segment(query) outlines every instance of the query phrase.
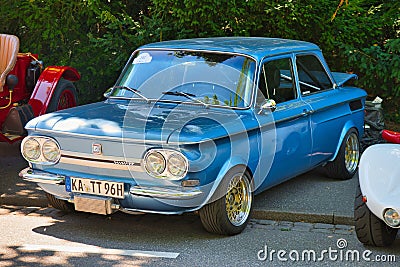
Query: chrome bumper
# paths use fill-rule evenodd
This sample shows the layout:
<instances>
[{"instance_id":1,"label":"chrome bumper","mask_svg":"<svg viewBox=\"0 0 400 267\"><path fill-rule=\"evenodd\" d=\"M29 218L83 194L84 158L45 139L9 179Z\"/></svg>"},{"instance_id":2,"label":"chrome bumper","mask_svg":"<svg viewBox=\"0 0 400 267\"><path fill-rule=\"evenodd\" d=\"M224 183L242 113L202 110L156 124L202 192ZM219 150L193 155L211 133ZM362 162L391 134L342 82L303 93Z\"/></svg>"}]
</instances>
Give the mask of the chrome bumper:
<instances>
[{"instance_id":1,"label":"chrome bumper","mask_svg":"<svg viewBox=\"0 0 400 267\"><path fill-rule=\"evenodd\" d=\"M53 184L60 185L65 183L65 177L60 175L57 175L42 171L38 170L34 170L28 167L20 171L19 176L25 180L31 182L49 184Z\"/></svg>"},{"instance_id":2,"label":"chrome bumper","mask_svg":"<svg viewBox=\"0 0 400 267\"><path fill-rule=\"evenodd\" d=\"M184 190L184 189L179 190L179 189L170 188L152 187L148 187L134 186L130 188L130 193L134 195L135 195L158 198L169 199L191 199L199 196L204 193L203 192L197 189L192 189L194 188Z\"/></svg>"},{"instance_id":3,"label":"chrome bumper","mask_svg":"<svg viewBox=\"0 0 400 267\"><path fill-rule=\"evenodd\" d=\"M187 199L191 199L199 196L203 194L201 190L194 188L171 188L153 187L131 186L129 193L132 195L148 197L166 199L174 199L178 200ZM19 176L25 180L31 182L46 184L63 185L65 184L65 176L50 173L38 170L34 170L28 167L19 172Z\"/></svg>"}]
</instances>

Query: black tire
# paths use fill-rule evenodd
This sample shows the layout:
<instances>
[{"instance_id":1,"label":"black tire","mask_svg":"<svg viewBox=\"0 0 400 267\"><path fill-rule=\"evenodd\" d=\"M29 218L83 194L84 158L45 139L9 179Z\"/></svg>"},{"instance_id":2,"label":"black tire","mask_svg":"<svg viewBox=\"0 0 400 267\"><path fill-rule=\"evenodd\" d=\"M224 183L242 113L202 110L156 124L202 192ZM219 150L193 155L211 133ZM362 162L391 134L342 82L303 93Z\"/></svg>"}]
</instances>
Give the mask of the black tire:
<instances>
[{"instance_id":1,"label":"black tire","mask_svg":"<svg viewBox=\"0 0 400 267\"><path fill-rule=\"evenodd\" d=\"M76 88L72 82L64 79L60 79L55 89L48 106L46 112L47 113L53 112L59 110L76 106L78 102L77 93L77 92ZM67 101L69 102L62 105L61 103L60 105L60 101L62 101L61 96L66 96L68 97ZM65 100L64 97L63 100Z\"/></svg>"},{"instance_id":2,"label":"black tire","mask_svg":"<svg viewBox=\"0 0 400 267\"><path fill-rule=\"evenodd\" d=\"M394 241L397 235L398 229L392 228L387 225L380 219L372 213L362 199L363 198L360 187L358 184L354 205L354 209L355 229L358 240L362 243L366 245L376 246L380 247L387 246L391 245Z\"/></svg>"},{"instance_id":3,"label":"black tire","mask_svg":"<svg viewBox=\"0 0 400 267\"><path fill-rule=\"evenodd\" d=\"M204 228L209 232L224 235L233 235L241 233L247 225L249 220L252 207L253 197L253 188L251 176L244 168L239 167L235 167L228 172L213 197L218 199L206 205L199 210L200 218ZM236 212L239 214L235 216Z\"/></svg>"},{"instance_id":4,"label":"black tire","mask_svg":"<svg viewBox=\"0 0 400 267\"><path fill-rule=\"evenodd\" d=\"M54 208L65 212L71 212L75 211L74 206L74 205L64 200L59 199L57 198L53 195L46 192L46 196L50 205Z\"/></svg>"},{"instance_id":5,"label":"black tire","mask_svg":"<svg viewBox=\"0 0 400 267\"><path fill-rule=\"evenodd\" d=\"M333 161L328 163L325 167L328 176L332 178L345 180L350 179L354 176L357 171L358 166L360 158L360 145L358 132L352 127L346 134L343 140L338 153L336 157Z\"/></svg>"}]
</instances>

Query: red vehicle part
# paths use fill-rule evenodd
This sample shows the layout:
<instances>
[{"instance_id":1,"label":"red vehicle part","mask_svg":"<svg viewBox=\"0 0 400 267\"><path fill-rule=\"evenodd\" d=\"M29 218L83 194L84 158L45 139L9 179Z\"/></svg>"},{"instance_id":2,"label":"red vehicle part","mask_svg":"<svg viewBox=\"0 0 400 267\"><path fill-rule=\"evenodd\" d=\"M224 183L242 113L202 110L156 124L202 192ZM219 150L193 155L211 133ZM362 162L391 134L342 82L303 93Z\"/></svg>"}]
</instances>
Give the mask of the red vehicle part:
<instances>
[{"instance_id":1,"label":"red vehicle part","mask_svg":"<svg viewBox=\"0 0 400 267\"><path fill-rule=\"evenodd\" d=\"M10 99L9 97L10 93L7 85L5 85L2 92L0 92L0 127L5 119L9 111L13 106L14 103L17 103L25 99L29 98L30 94L29 90L26 90L26 82L25 77L27 68L32 60L30 54L18 54L17 62L13 70L8 75L14 75L18 77L18 83L15 87L12 93L11 98L11 103L9 106ZM37 58L37 55L31 55L36 58ZM8 104L8 108L2 108L7 106Z\"/></svg>"},{"instance_id":2,"label":"red vehicle part","mask_svg":"<svg viewBox=\"0 0 400 267\"><path fill-rule=\"evenodd\" d=\"M383 130L382 133L382 138L391 143L393 143L400 144L400 132L398 132L387 130Z\"/></svg>"},{"instance_id":3,"label":"red vehicle part","mask_svg":"<svg viewBox=\"0 0 400 267\"><path fill-rule=\"evenodd\" d=\"M52 98L55 92L56 87L61 78L71 81L76 81L80 79L80 74L73 68L65 66L50 66L45 69L41 75L38 81L30 99L28 103L32 106L35 116L45 114ZM59 110L71 107L76 106L77 103L72 91L68 90L64 90L59 97L58 104L56 110Z\"/></svg>"},{"instance_id":4,"label":"red vehicle part","mask_svg":"<svg viewBox=\"0 0 400 267\"><path fill-rule=\"evenodd\" d=\"M43 71L34 72L35 79L28 78L28 69L32 66L32 62L38 62L37 56L29 53L19 53L17 59L16 65L9 75L15 75L18 79L18 83L11 92L6 84L3 89L0 93L0 142L5 142L12 143L21 139L25 136L14 135L3 131L4 124L12 108L17 106L30 105L32 108L34 116L38 116L50 112L76 106L76 90L72 82L80 80L80 75L76 69L66 66L49 66Z\"/></svg>"}]
</instances>

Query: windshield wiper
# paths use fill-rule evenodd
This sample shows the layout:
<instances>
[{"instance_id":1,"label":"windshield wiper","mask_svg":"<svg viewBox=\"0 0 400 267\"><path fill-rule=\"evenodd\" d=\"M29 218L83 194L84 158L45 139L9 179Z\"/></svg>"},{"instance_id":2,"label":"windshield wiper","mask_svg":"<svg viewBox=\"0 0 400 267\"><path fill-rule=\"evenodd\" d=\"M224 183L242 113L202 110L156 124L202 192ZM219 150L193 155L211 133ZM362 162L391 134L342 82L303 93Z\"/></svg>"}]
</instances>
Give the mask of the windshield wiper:
<instances>
[{"instance_id":1,"label":"windshield wiper","mask_svg":"<svg viewBox=\"0 0 400 267\"><path fill-rule=\"evenodd\" d=\"M182 96L195 102L197 102L203 105L207 108L209 107L209 104L206 103L196 98L195 99L196 95L189 93L178 91L169 91L165 92L162 92L162 94L167 95Z\"/></svg>"},{"instance_id":2,"label":"windshield wiper","mask_svg":"<svg viewBox=\"0 0 400 267\"><path fill-rule=\"evenodd\" d=\"M133 88L126 86L115 86L111 88L114 89L124 89L132 92L142 98L142 99L146 100L147 103L149 103L152 101L146 97L142 95L140 91L134 88Z\"/></svg>"}]
</instances>

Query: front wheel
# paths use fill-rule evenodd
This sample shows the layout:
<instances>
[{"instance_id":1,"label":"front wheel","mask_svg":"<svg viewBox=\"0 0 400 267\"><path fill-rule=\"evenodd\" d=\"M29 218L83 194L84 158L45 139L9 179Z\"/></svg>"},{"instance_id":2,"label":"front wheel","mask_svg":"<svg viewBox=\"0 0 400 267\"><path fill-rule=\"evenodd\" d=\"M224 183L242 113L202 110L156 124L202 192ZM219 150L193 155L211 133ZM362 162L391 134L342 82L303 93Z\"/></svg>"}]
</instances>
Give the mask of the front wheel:
<instances>
[{"instance_id":1,"label":"front wheel","mask_svg":"<svg viewBox=\"0 0 400 267\"><path fill-rule=\"evenodd\" d=\"M53 195L46 192L46 196L50 205L54 208L65 212L72 212L76 209L74 209L74 205L64 200L59 199L57 198Z\"/></svg>"},{"instance_id":2,"label":"front wheel","mask_svg":"<svg viewBox=\"0 0 400 267\"><path fill-rule=\"evenodd\" d=\"M329 177L334 178L340 179L344 180L352 178L355 174L359 163L360 155L360 148L358 132L353 128L347 132L336 157L333 161L328 163L325 167Z\"/></svg>"},{"instance_id":3,"label":"front wheel","mask_svg":"<svg viewBox=\"0 0 400 267\"><path fill-rule=\"evenodd\" d=\"M77 91L74 85L71 81L60 79L54 91L46 111L46 113L55 112L53 111L62 110L68 108L75 107L77 104Z\"/></svg>"},{"instance_id":4,"label":"front wheel","mask_svg":"<svg viewBox=\"0 0 400 267\"><path fill-rule=\"evenodd\" d=\"M201 208L199 212L200 218L204 228L210 232L225 235L233 235L241 233L247 225L250 218L250 214L252 206L253 196L251 177L245 169L237 167L230 170L226 175L215 194L221 194L222 196L215 201L208 204Z\"/></svg>"},{"instance_id":5,"label":"front wheel","mask_svg":"<svg viewBox=\"0 0 400 267\"><path fill-rule=\"evenodd\" d=\"M354 205L354 209L355 229L357 237L362 244L382 247L391 245L394 241L397 235L398 229L392 228L387 225L370 211L366 204L362 199L363 197L359 186L358 186L355 199Z\"/></svg>"}]
</instances>

